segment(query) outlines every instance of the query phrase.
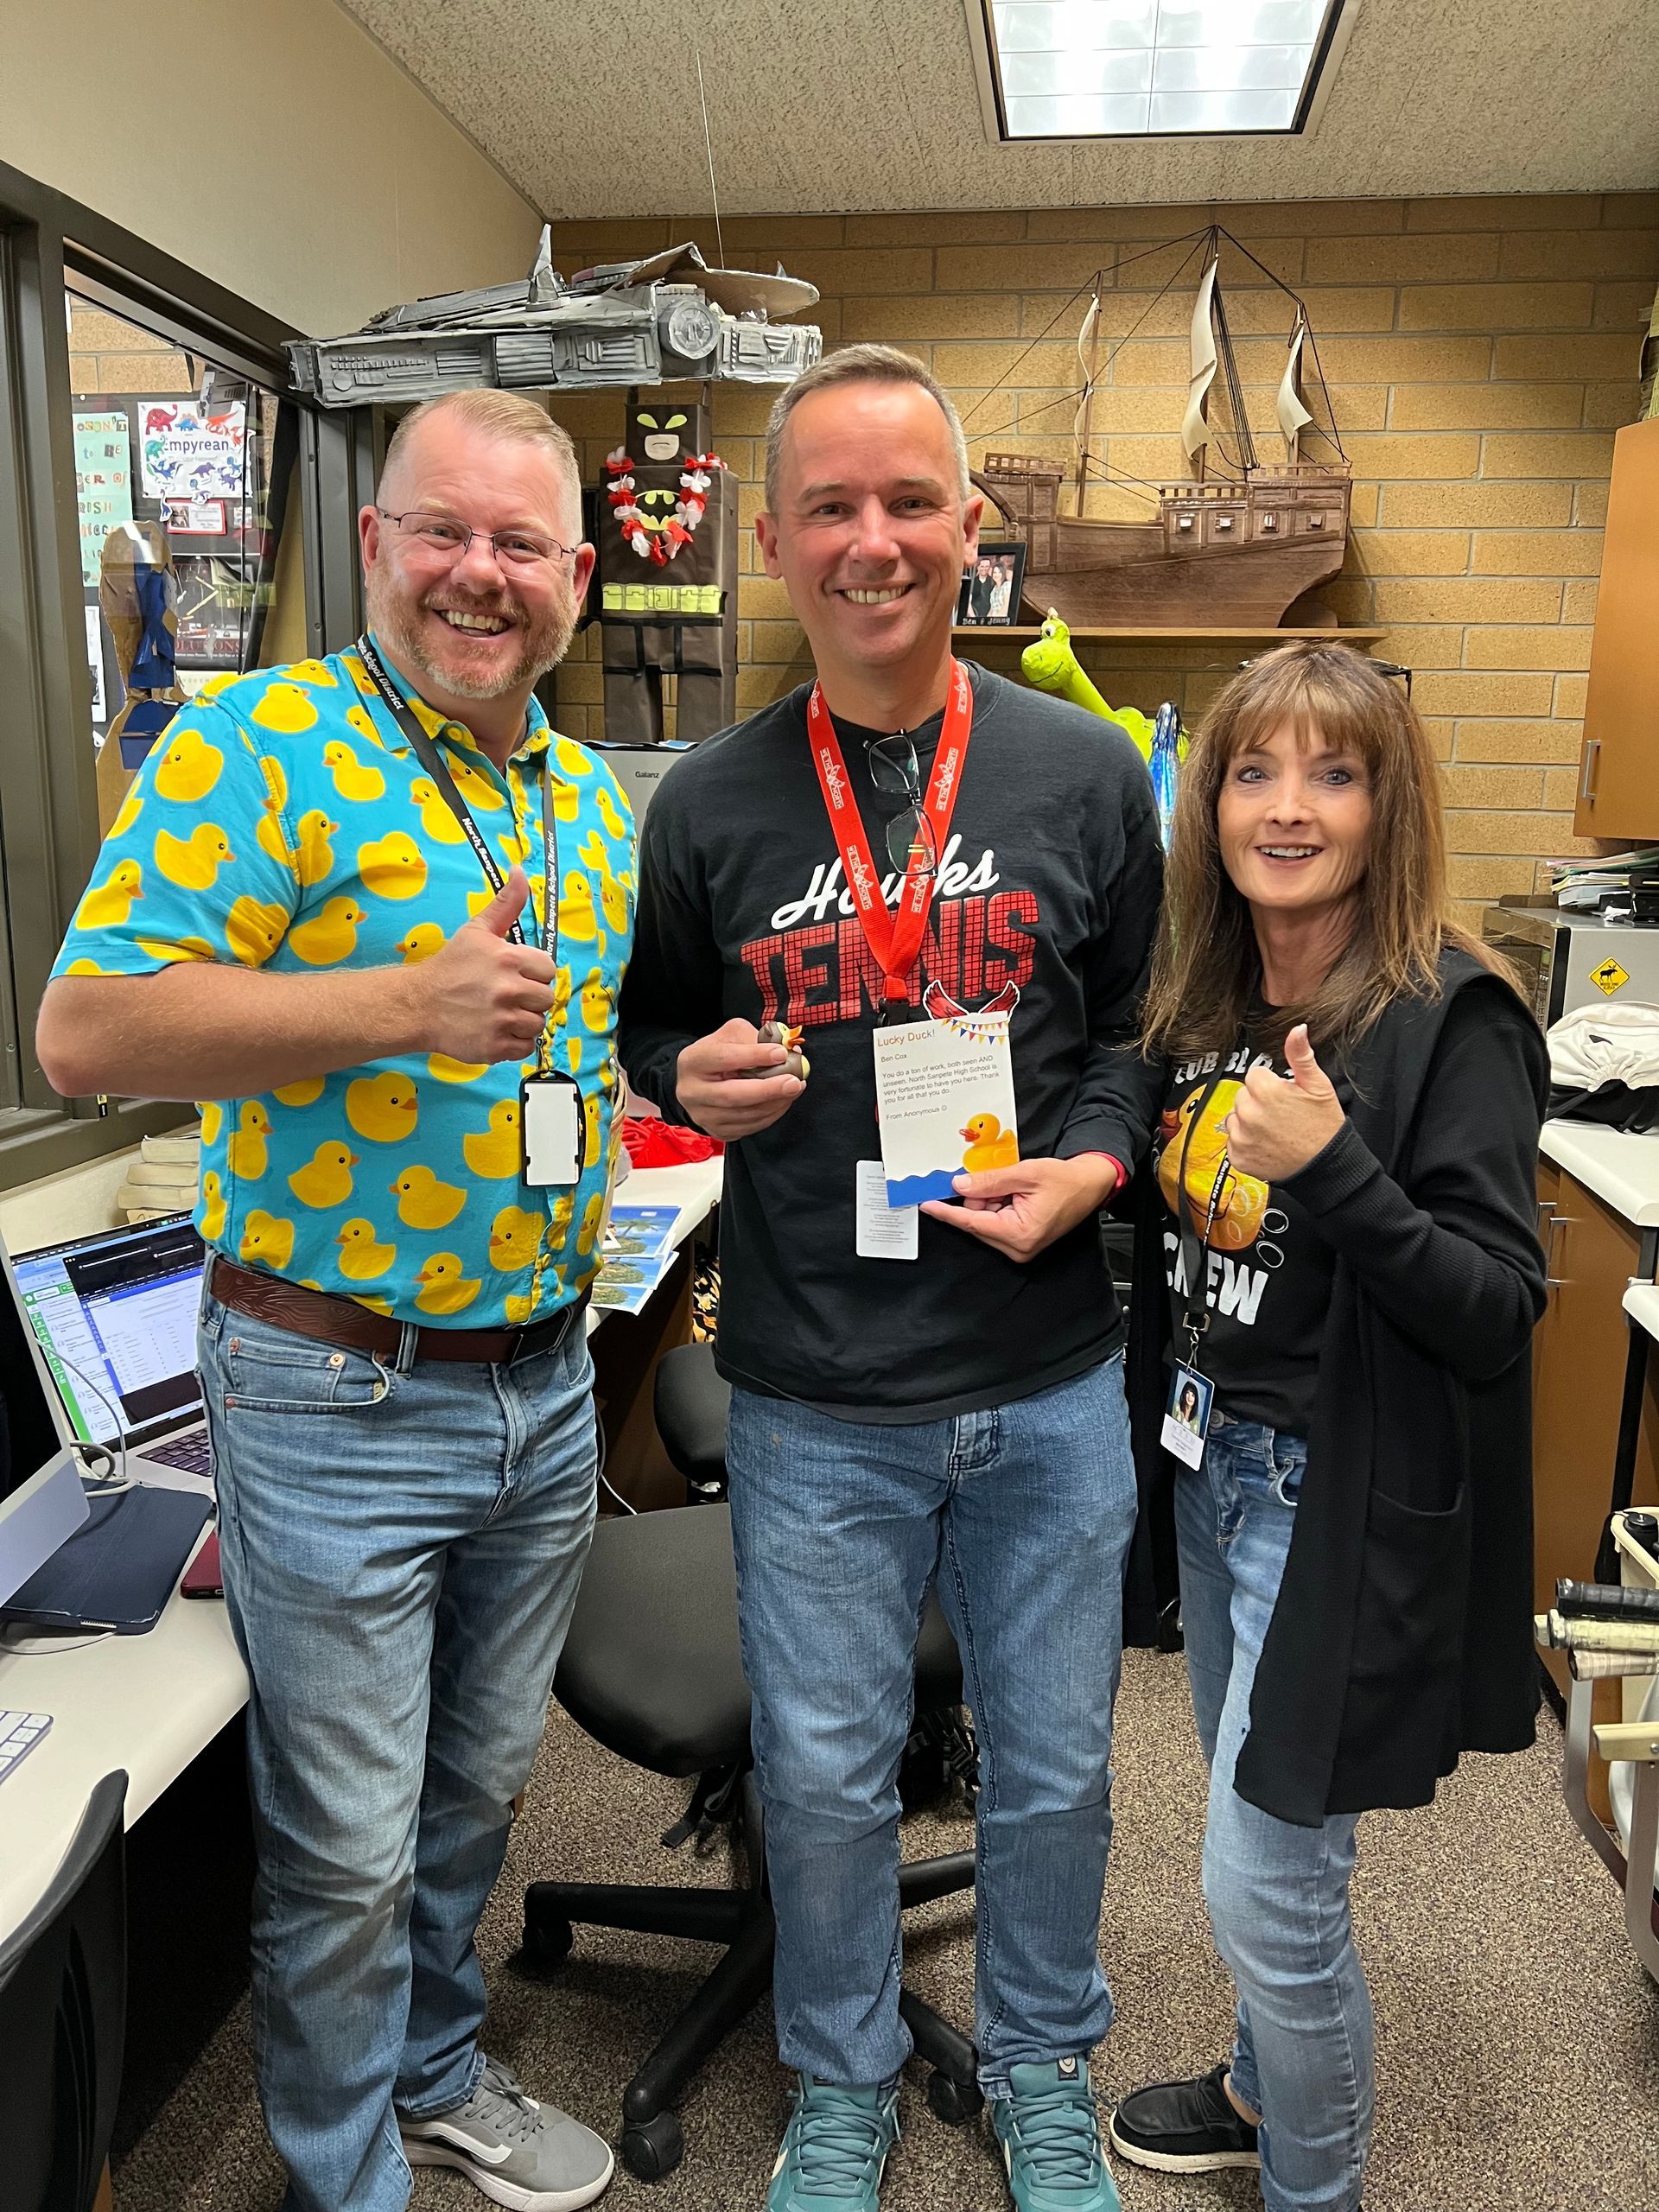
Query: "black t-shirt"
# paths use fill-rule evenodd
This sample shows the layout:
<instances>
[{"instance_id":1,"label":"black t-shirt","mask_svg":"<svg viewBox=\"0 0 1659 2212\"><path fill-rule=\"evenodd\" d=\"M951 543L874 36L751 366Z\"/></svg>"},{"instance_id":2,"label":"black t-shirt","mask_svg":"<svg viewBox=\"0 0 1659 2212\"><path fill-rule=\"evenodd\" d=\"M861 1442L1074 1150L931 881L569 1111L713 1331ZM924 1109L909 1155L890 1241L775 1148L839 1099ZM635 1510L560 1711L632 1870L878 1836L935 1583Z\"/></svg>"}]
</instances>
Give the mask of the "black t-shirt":
<instances>
[{"instance_id":1,"label":"black t-shirt","mask_svg":"<svg viewBox=\"0 0 1659 2212\"><path fill-rule=\"evenodd\" d=\"M1024 1397L1087 1370L1113 1350L1121 1325L1096 1223L1091 1217L1023 1266L946 1224L922 1217L916 1262L861 1258L855 1249L855 1166L880 1156L871 1039L885 985L844 886L841 859L807 746L804 687L679 760L655 792L643 830L637 938L620 1002L620 1056L634 1087L679 1121L675 1069L680 1050L734 1017L801 1026L810 1071L804 1093L771 1128L728 1147L721 1219L722 1294L717 1362L732 1382L865 1422L914 1423ZM975 667L972 736L922 950L909 981L912 1020L930 983L969 1011L1014 989L1011 1038L1020 1152L1028 1158L1106 1152L1130 1168L1144 1150L1153 1096L1133 1041L1160 887L1161 861L1150 779L1131 741L1112 723ZM879 866L886 865L886 823L903 803L875 790L863 746L873 733L838 724L838 736ZM924 769L938 735L938 716L913 734Z\"/></svg>"},{"instance_id":2,"label":"black t-shirt","mask_svg":"<svg viewBox=\"0 0 1659 2212\"><path fill-rule=\"evenodd\" d=\"M1217 1405L1231 1415L1305 1437L1308 1431L1335 1261L1331 1247L1293 1194L1232 1169L1219 1128L1250 1068L1260 1065L1287 1072L1282 1057L1243 1042L1230 1054L1207 1053L1170 1065L1151 1161L1165 1202L1164 1260L1171 1294L1175 1357L1186 1359L1191 1341L1181 1323L1189 1306L1177 1213L1177 1194L1185 1173L1191 1227L1203 1239L1209 1222L1203 1299L1210 1325L1200 1339L1197 1365L1215 1385ZM1326 1068L1345 1109L1351 1100L1340 1071Z\"/></svg>"}]
</instances>

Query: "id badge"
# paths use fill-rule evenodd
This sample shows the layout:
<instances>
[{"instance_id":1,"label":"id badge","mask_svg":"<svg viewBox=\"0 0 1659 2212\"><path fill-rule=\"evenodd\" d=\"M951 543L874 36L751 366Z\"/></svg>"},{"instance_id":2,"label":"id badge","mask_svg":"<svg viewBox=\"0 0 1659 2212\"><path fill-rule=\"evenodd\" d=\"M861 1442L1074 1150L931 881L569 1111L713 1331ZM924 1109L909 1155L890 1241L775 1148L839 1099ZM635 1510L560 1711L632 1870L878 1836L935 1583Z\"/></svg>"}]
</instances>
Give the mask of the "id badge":
<instances>
[{"instance_id":1,"label":"id badge","mask_svg":"<svg viewBox=\"0 0 1659 2212\"><path fill-rule=\"evenodd\" d=\"M524 1156L524 1181L537 1186L571 1185L579 1181L582 1168L583 1134L581 1095L575 1079L566 1075L551 1073L524 1077L521 1085L521 1110Z\"/></svg>"},{"instance_id":2,"label":"id badge","mask_svg":"<svg viewBox=\"0 0 1659 2212\"><path fill-rule=\"evenodd\" d=\"M1175 1364L1160 1440L1166 1449L1189 1468L1197 1470L1202 1463L1205 1438L1213 1407L1214 1385L1195 1368L1179 1363Z\"/></svg>"},{"instance_id":3,"label":"id badge","mask_svg":"<svg viewBox=\"0 0 1659 2212\"><path fill-rule=\"evenodd\" d=\"M881 1160L857 1162L855 1172L855 1252L860 1257L915 1262L918 1255L918 1215L916 1206L893 1208L888 1204L886 1173Z\"/></svg>"}]
</instances>

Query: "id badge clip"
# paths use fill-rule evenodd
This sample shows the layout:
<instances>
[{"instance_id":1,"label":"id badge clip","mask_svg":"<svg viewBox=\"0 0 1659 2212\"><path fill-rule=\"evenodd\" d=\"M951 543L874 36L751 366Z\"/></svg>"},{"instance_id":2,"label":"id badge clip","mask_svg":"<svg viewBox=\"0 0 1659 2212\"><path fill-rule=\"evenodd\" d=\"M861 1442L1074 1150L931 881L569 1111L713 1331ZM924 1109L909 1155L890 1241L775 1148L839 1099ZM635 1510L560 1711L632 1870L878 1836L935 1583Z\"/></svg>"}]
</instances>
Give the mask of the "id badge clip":
<instances>
[{"instance_id":1,"label":"id badge clip","mask_svg":"<svg viewBox=\"0 0 1659 2212\"><path fill-rule=\"evenodd\" d=\"M583 1121L581 1096L575 1079L567 1075L553 1072L526 1077L521 1082L521 1117L524 1144L525 1183L537 1186L570 1186L579 1181L583 1165Z\"/></svg>"},{"instance_id":2,"label":"id badge clip","mask_svg":"<svg viewBox=\"0 0 1659 2212\"><path fill-rule=\"evenodd\" d=\"M1173 1365L1170 1391L1160 1433L1162 1446L1189 1468L1197 1470L1202 1463L1207 1431L1213 1409L1214 1384L1194 1366L1178 1362Z\"/></svg>"}]
</instances>

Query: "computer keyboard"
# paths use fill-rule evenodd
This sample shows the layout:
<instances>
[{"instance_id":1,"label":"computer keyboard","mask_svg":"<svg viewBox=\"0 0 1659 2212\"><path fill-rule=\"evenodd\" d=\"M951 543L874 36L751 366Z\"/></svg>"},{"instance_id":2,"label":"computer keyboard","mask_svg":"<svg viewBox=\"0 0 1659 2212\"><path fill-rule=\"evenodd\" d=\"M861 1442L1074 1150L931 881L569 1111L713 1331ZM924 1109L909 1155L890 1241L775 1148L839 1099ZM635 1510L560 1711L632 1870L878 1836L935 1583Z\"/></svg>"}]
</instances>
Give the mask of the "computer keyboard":
<instances>
[{"instance_id":1,"label":"computer keyboard","mask_svg":"<svg viewBox=\"0 0 1659 2212\"><path fill-rule=\"evenodd\" d=\"M53 1723L49 1714L0 1709L0 1783L5 1778L48 1732Z\"/></svg>"},{"instance_id":2,"label":"computer keyboard","mask_svg":"<svg viewBox=\"0 0 1659 2212\"><path fill-rule=\"evenodd\" d=\"M184 1471L204 1475L211 1473L211 1456L208 1433L205 1426L188 1432L178 1437L146 1447L144 1457Z\"/></svg>"}]
</instances>

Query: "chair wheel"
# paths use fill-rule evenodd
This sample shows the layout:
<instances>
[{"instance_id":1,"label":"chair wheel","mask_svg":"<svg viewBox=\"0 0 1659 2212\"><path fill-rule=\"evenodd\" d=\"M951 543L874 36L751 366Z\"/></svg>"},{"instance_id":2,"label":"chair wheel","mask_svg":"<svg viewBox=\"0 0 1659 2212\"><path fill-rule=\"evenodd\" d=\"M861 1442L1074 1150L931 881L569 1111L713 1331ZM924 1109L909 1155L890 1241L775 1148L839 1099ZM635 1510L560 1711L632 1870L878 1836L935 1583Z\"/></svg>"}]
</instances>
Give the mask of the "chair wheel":
<instances>
[{"instance_id":1,"label":"chair wheel","mask_svg":"<svg viewBox=\"0 0 1659 2212\"><path fill-rule=\"evenodd\" d=\"M681 2164L684 2152L684 2137L678 2120L671 2112L661 2112L646 2122L625 2125L620 2139L622 2161L631 2173L643 2181L662 2179Z\"/></svg>"},{"instance_id":2,"label":"chair wheel","mask_svg":"<svg viewBox=\"0 0 1659 2212\"><path fill-rule=\"evenodd\" d=\"M983 2109L984 2095L976 2083L961 2082L940 2071L933 2071L928 2079L925 2094L929 2107L937 2117L950 2126L963 2125Z\"/></svg>"},{"instance_id":3,"label":"chair wheel","mask_svg":"<svg viewBox=\"0 0 1659 2212\"><path fill-rule=\"evenodd\" d=\"M516 1974L528 1980L544 1980L555 1978L574 1946L573 1925L568 1918L526 1917L521 1949L512 1962Z\"/></svg>"}]
</instances>

